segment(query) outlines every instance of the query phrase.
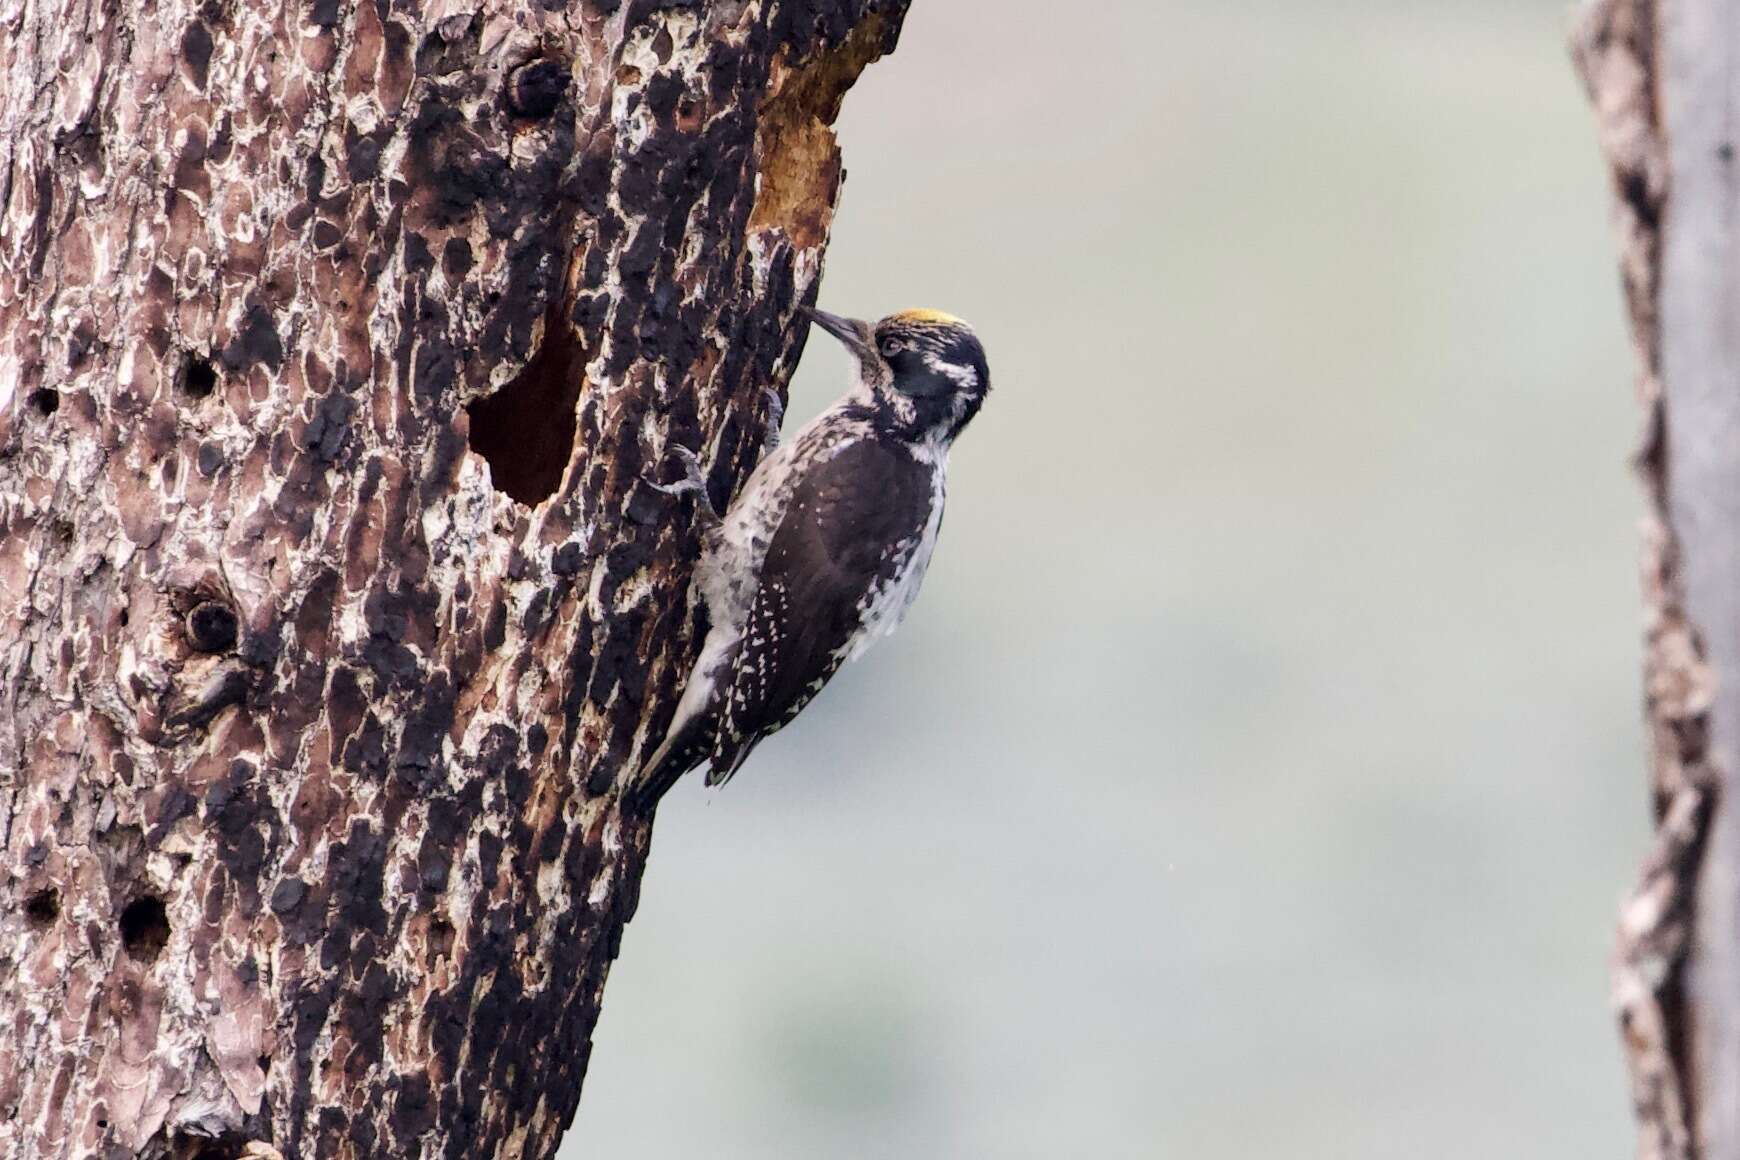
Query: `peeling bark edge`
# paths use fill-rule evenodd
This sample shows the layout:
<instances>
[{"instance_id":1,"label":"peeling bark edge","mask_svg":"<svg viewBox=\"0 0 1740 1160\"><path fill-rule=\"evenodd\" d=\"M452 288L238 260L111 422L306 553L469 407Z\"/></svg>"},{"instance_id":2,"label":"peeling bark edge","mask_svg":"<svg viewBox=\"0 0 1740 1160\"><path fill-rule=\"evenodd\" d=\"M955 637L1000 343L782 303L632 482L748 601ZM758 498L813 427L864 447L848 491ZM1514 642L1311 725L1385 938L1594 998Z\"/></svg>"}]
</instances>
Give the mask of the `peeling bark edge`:
<instances>
[{"instance_id":1,"label":"peeling bark edge","mask_svg":"<svg viewBox=\"0 0 1740 1160\"><path fill-rule=\"evenodd\" d=\"M1630 1078L1640 1160L1687 1160L1731 1156L1732 1127L1711 1122L1709 1103L1698 1098L1713 1076L1699 1070L1696 1046L1700 1012L1689 978L1693 969L1707 848L1725 776L1711 739L1717 679L1700 626L1688 608L1677 486L1686 483L1670 453L1670 396L1665 379L1662 299L1665 215L1671 191L1670 153L1659 96L1660 28L1655 0L1588 0L1571 34L1572 57L1596 112L1601 146L1610 167L1623 290L1638 364L1637 391L1643 419L1635 465L1646 496L1641 574L1645 616L1644 703L1650 739L1655 835L1632 897L1622 909L1612 967L1612 997Z\"/></svg>"}]
</instances>

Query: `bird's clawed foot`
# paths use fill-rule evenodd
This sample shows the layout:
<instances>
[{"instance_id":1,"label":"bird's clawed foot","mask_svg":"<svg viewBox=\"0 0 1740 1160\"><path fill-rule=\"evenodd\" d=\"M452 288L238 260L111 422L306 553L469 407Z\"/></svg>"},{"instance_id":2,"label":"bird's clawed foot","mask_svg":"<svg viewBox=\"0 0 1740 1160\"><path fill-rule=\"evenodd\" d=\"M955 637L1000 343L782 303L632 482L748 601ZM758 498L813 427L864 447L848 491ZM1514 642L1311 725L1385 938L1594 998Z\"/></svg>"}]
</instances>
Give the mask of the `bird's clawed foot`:
<instances>
[{"instance_id":1,"label":"bird's clawed foot","mask_svg":"<svg viewBox=\"0 0 1740 1160\"><path fill-rule=\"evenodd\" d=\"M663 484L648 478L647 483L657 491L675 497L692 494L697 496L701 514L711 523L718 523L719 516L711 501L706 476L694 451L680 444L675 444L666 449L665 459L678 461L682 468L682 477L672 483Z\"/></svg>"}]
</instances>

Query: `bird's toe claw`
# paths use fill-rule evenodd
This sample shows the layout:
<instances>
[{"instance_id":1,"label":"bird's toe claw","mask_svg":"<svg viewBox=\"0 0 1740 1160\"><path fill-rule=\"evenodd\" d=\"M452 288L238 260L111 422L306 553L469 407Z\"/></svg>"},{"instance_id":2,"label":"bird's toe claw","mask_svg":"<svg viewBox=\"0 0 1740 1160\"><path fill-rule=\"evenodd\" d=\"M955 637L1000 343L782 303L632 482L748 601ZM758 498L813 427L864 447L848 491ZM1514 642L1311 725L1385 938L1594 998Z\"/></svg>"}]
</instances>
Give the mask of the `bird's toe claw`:
<instances>
[{"instance_id":1,"label":"bird's toe claw","mask_svg":"<svg viewBox=\"0 0 1740 1160\"><path fill-rule=\"evenodd\" d=\"M776 449L780 441L785 405L778 391L770 386L762 390L766 400L766 415L764 423L764 454L769 453Z\"/></svg>"},{"instance_id":2,"label":"bird's toe claw","mask_svg":"<svg viewBox=\"0 0 1740 1160\"><path fill-rule=\"evenodd\" d=\"M681 465L682 475L676 481L666 484L651 478L645 479L649 486L662 493L674 497L693 495L697 497L702 519L709 524L717 524L719 516L711 501L706 474L695 452L680 444L675 444L666 449L665 458L675 460Z\"/></svg>"},{"instance_id":3,"label":"bird's toe claw","mask_svg":"<svg viewBox=\"0 0 1740 1160\"><path fill-rule=\"evenodd\" d=\"M677 444L666 449L665 458L676 460L681 466L683 475L672 483L661 483L651 479L647 480L648 484L656 490L668 495L677 496L694 493L706 494L706 477L695 452L683 445Z\"/></svg>"}]
</instances>

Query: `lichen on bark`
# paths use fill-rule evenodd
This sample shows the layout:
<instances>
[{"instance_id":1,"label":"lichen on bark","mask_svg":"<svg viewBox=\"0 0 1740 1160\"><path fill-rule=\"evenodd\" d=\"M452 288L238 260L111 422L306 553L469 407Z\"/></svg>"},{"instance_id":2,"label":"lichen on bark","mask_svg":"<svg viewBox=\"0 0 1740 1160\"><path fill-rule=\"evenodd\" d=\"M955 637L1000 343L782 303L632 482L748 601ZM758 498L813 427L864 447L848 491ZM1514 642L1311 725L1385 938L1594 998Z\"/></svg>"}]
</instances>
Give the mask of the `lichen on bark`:
<instances>
[{"instance_id":1,"label":"lichen on bark","mask_svg":"<svg viewBox=\"0 0 1740 1160\"><path fill-rule=\"evenodd\" d=\"M672 443L699 449L722 499L758 456L771 388L782 390L804 341L795 308L815 292L841 170L829 123L857 72L896 42L905 0L492 0L313 0L255 5L231 0L0 0L0 1062L0 1156L195 1155L207 1144L267 1140L285 1156L548 1156L576 1107L606 972L636 902L652 819L621 804L622 780L668 716L694 637L686 592L694 509L647 486Z\"/></svg>"}]
</instances>

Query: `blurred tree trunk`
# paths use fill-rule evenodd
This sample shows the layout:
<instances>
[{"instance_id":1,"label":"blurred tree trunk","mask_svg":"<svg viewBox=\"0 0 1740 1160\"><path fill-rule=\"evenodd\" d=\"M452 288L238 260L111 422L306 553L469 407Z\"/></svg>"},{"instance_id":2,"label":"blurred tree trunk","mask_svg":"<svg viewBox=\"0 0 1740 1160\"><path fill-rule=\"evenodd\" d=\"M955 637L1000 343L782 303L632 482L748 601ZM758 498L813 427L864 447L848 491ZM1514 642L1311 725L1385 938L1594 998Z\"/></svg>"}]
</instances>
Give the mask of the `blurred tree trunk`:
<instances>
[{"instance_id":1,"label":"blurred tree trunk","mask_svg":"<svg viewBox=\"0 0 1740 1160\"><path fill-rule=\"evenodd\" d=\"M1624 287L1640 368L1639 393L1645 413L1638 465L1649 496L1643 569L1646 622L1645 701L1652 741L1651 780L1657 831L1637 893L1622 913L1613 980L1640 1131L1638 1155L1650 1159L1740 1160L1740 574L1740 161L1740 0L1593 0L1574 34L1574 52L1598 114L1602 144L1612 168Z\"/></svg>"},{"instance_id":2,"label":"blurred tree trunk","mask_svg":"<svg viewBox=\"0 0 1740 1160\"><path fill-rule=\"evenodd\" d=\"M782 390L804 339L794 306L814 294L841 173L830 124L859 69L895 44L906 0L0 0L0 1157L234 1155L257 1139L292 1157L548 1157L576 1107L608 965L635 905L651 818L621 802L622 781L668 717L694 634L685 596L694 510L643 483L672 442L700 448L721 500L756 460L773 388Z\"/></svg>"}]
</instances>

